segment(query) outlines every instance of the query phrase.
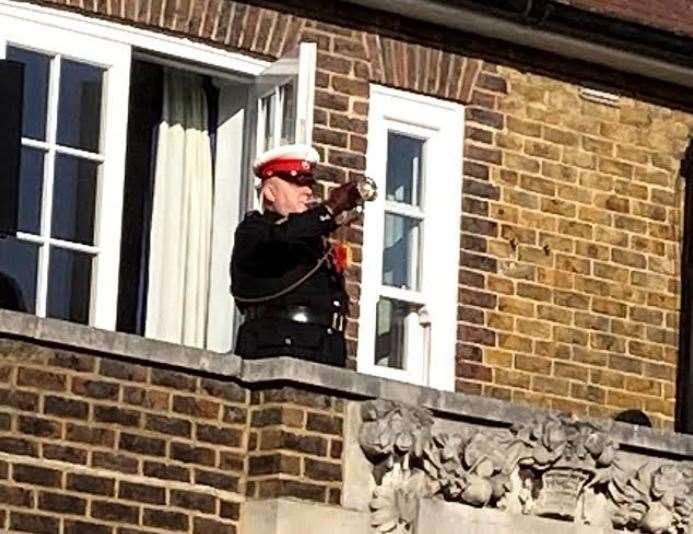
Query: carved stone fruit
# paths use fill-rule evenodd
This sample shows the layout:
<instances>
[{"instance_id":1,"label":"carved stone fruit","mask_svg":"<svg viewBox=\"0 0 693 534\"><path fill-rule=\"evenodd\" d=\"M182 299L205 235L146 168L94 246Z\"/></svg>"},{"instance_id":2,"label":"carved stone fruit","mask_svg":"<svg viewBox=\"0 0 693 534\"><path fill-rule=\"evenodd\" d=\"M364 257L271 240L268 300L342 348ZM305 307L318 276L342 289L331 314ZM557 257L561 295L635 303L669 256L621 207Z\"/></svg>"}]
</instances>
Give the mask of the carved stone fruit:
<instances>
[{"instance_id":1,"label":"carved stone fruit","mask_svg":"<svg viewBox=\"0 0 693 534\"><path fill-rule=\"evenodd\" d=\"M668 532L672 524L674 518L672 512L659 502L653 502L647 513L643 518L641 524L645 531L654 534L658 534Z\"/></svg>"},{"instance_id":2,"label":"carved stone fruit","mask_svg":"<svg viewBox=\"0 0 693 534\"><path fill-rule=\"evenodd\" d=\"M489 501L493 492L493 487L489 480L476 475L470 475L468 479L468 484L461 496L463 502L475 506L485 506Z\"/></svg>"}]
</instances>

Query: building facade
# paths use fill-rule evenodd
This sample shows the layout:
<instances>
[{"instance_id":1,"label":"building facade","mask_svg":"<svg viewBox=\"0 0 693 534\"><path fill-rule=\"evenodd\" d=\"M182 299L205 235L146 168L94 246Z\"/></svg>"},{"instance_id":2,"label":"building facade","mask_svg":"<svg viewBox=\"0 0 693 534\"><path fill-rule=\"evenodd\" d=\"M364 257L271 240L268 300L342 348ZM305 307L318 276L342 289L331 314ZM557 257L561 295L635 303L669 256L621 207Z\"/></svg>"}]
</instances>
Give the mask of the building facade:
<instances>
[{"instance_id":1,"label":"building facade","mask_svg":"<svg viewBox=\"0 0 693 534\"><path fill-rule=\"evenodd\" d=\"M688 273L691 139L691 16L684 1L624 8L619 3L573 2L462 3L357 1L332 3L200 1L0 2L0 57L25 64L18 232L0 243L0 271L17 294L15 312L1 312L0 417L0 525L14 532L307 532L306 521L351 531L429 530L436 516L484 532L492 524L509 532L555 528L557 516L582 533L626 527L644 532L688 531L693 479L688 471L693 442L677 430L691 431ZM347 329L349 370L333 369L291 360L244 363L230 353L236 315L229 292L228 265L235 224L256 201L248 163L266 148L293 141L313 143L321 154L320 176L323 189L368 175L378 183L379 197L365 207L364 218L334 236L351 247L346 286L352 301ZM631 409L642 412L656 430L607 421Z\"/></svg>"}]
</instances>

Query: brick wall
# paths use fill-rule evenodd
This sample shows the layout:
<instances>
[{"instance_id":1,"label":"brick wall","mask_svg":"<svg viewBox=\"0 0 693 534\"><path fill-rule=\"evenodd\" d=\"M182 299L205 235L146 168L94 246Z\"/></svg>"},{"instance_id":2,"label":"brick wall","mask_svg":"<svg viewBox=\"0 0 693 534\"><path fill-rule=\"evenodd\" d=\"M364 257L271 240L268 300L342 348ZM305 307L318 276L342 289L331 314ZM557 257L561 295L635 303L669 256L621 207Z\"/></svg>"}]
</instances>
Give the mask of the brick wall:
<instances>
[{"instance_id":1,"label":"brick wall","mask_svg":"<svg viewBox=\"0 0 693 534\"><path fill-rule=\"evenodd\" d=\"M289 496L327 503L339 503L341 492L342 421L343 401L315 393L289 388L250 391L230 380L218 380L201 375L133 364L88 354L58 350L29 343L0 339L0 531L12 530L42 533L134 534L167 531L210 534L236 534L240 504L247 495L260 497Z\"/></svg>"},{"instance_id":2,"label":"brick wall","mask_svg":"<svg viewBox=\"0 0 693 534\"><path fill-rule=\"evenodd\" d=\"M129 533L162 530L211 534L234 532L243 490L244 452L247 439L247 392L236 385L164 370L142 367L87 355L63 352L10 341L0 341L0 525L0 529L48 533L116 533Z\"/></svg>"},{"instance_id":3,"label":"brick wall","mask_svg":"<svg viewBox=\"0 0 693 534\"><path fill-rule=\"evenodd\" d=\"M690 134L691 115L625 97L614 108L581 100L577 84L438 49L429 45L392 38L393 33L331 25L302 16L225 0L173 2L110 1L85 5L56 0L51 3L192 37L235 50L274 59L303 39L318 43L318 62L314 141L323 156L322 172L328 182L337 183L360 176L365 168L369 83L374 82L457 101L467 105L461 229L459 330L456 369L458 390L593 415L608 415L625 408L641 408L653 417L655 424L668 426L672 423L677 342L681 208L679 161ZM352 242L355 262L348 271L348 290L353 302L347 332L351 367L356 351L362 228L355 226L339 236ZM446 34L446 46L453 47L454 35Z\"/></svg>"},{"instance_id":4,"label":"brick wall","mask_svg":"<svg viewBox=\"0 0 693 534\"><path fill-rule=\"evenodd\" d=\"M342 477L341 461L343 444L343 400L331 396L303 391L292 388L282 388L262 391L254 391L251 397L247 495L251 497L268 498L288 495L324 503L340 504Z\"/></svg>"},{"instance_id":5,"label":"brick wall","mask_svg":"<svg viewBox=\"0 0 693 534\"><path fill-rule=\"evenodd\" d=\"M468 124L477 139L467 139L466 157L477 161L475 177L466 178L467 203L463 260L465 280L485 293L465 291L461 294L466 325L463 337L476 343L462 345L462 390L604 417L625 408L642 408L660 425L670 425L673 417L675 369L677 359L682 186L678 173L680 159L686 147L693 123L692 116L623 97L615 108L581 99L577 86L504 68L484 67L497 86L492 107L499 115L496 124L480 124L485 138L471 119ZM472 185L482 188L472 194Z\"/></svg>"}]
</instances>

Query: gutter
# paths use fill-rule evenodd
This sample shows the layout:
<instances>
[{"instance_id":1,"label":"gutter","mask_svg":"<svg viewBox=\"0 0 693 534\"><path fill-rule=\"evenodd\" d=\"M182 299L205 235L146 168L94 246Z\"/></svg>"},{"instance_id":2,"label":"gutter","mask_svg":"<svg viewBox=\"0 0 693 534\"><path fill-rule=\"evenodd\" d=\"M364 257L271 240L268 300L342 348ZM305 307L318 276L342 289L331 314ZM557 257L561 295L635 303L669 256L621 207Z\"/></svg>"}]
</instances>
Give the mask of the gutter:
<instances>
[{"instance_id":1,"label":"gutter","mask_svg":"<svg viewBox=\"0 0 693 534\"><path fill-rule=\"evenodd\" d=\"M479 0L456 1L434 0L348 0L353 4L379 11L402 15L442 27L474 34L608 67L614 69L686 87L693 88L693 43L693 39L579 10L557 0L503 0L491 3Z\"/></svg>"}]
</instances>

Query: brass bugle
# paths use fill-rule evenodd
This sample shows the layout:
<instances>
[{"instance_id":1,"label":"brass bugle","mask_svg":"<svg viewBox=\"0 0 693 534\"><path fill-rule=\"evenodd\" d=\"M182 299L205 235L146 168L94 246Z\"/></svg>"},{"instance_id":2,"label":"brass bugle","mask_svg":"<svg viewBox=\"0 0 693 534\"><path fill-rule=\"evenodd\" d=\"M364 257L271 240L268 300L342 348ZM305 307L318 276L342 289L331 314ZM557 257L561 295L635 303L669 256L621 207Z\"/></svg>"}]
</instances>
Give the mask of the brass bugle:
<instances>
[{"instance_id":1,"label":"brass bugle","mask_svg":"<svg viewBox=\"0 0 693 534\"><path fill-rule=\"evenodd\" d=\"M361 197L362 201L373 201L377 196L377 185L375 181L371 178L365 176L357 181L357 189Z\"/></svg>"}]
</instances>

